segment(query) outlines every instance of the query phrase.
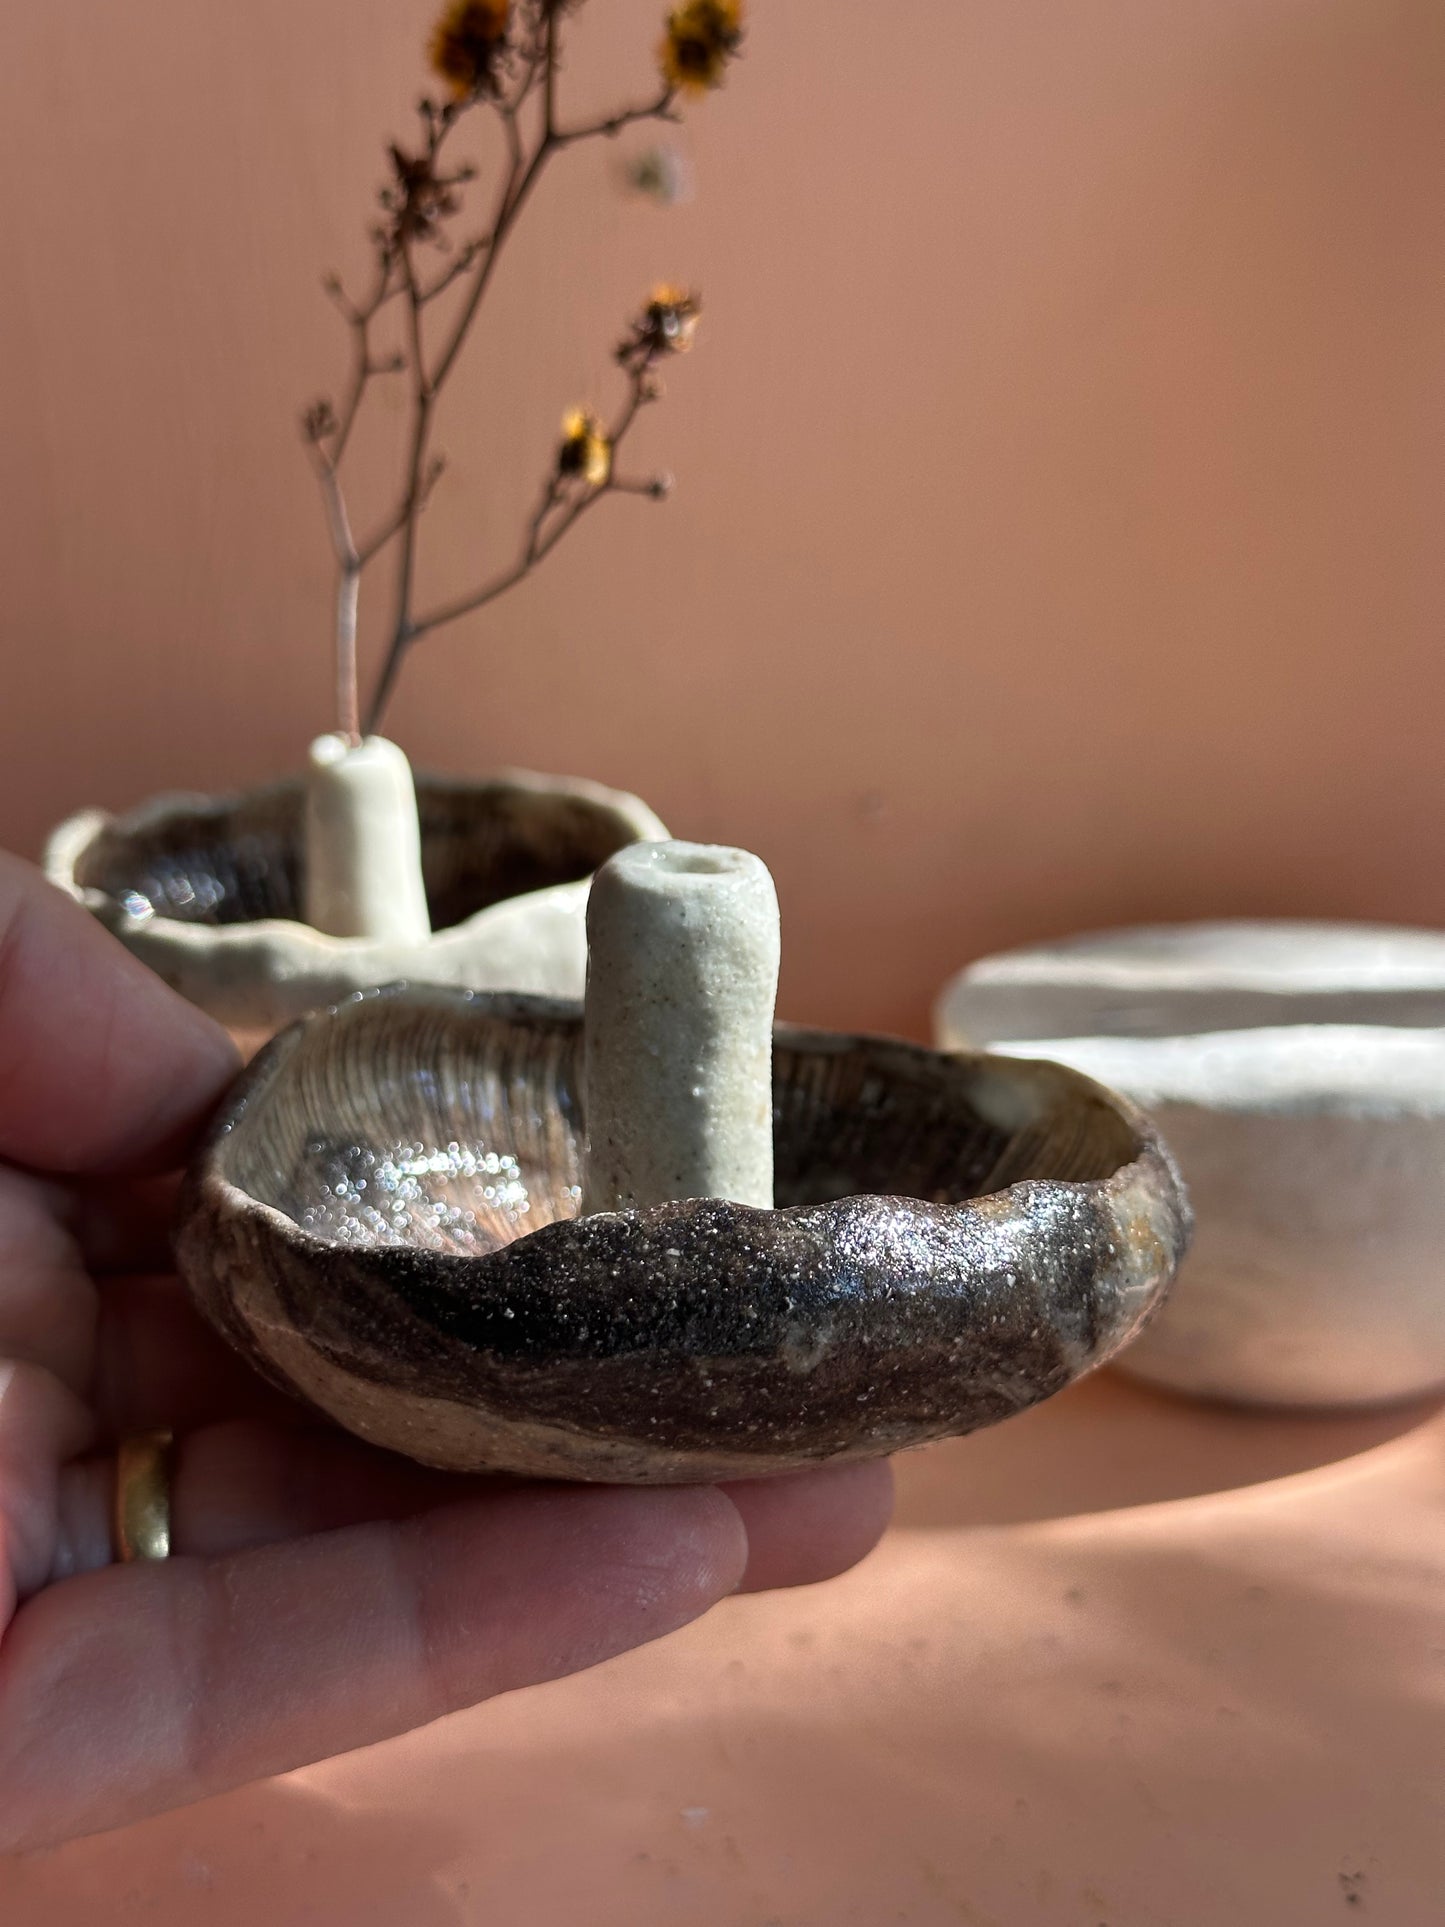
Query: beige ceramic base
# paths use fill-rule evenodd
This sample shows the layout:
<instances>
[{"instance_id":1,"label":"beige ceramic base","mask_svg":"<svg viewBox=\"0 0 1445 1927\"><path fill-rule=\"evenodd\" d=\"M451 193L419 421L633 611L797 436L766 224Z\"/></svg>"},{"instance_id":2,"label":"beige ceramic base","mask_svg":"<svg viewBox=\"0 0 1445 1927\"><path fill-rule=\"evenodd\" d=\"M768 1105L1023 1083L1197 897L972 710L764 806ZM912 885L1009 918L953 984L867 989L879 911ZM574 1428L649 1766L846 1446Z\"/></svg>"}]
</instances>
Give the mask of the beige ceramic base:
<instances>
[{"instance_id":1,"label":"beige ceramic base","mask_svg":"<svg viewBox=\"0 0 1445 1927\"><path fill-rule=\"evenodd\" d=\"M234 797L160 796L119 817L92 809L71 817L52 834L43 859L50 880L80 901L178 992L238 1032L266 1032L366 987L397 980L580 997L586 974L585 906L591 870L628 842L665 837L664 826L639 798L582 780L509 772L490 780L418 777L423 866L434 931L420 944L327 936L302 921L303 785L299 777Z\"/></svg>"}]
</instances>

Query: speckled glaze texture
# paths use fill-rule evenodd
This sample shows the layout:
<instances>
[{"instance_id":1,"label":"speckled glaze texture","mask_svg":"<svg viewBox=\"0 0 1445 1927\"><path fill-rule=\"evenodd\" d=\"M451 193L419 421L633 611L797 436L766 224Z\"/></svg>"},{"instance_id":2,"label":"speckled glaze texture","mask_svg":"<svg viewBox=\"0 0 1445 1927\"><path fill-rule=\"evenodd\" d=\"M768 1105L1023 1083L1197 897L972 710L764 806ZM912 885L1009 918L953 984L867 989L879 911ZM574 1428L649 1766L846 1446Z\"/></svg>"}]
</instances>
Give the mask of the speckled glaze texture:
<instances>
[{"instance_id":1,"label":"speckled glaze texture","mask_svg":"<svg viewBox=\"0 0 1445 1927\"><path fill-rule=\"evenodd\" d=\"M666 1483L772 1473L828 1459L870 1457L991 1423L1047 1397L1124 1345L1160 1301L1188 1237L1189 1211L1168 1153L1139 1113L1080 1075L1046 1063L947 1056L897 1042L777 1029L774 1067L776 1210L704 1200L577 1218L584 1136L581 1011L551 1000L398 989L363 996L283 1033L250 1068L221 1114L187 1182L177 1236L179 1264L203 1310L258 1369L362 1436L433 1465L561 1478Z\"/></svg>"},{"instance_id":2,"label":"speckled glaze texture","mask_svg":"<svg viewBox=\"0 0 1445 1927\"><path fill-rule=\"evenodd\" d=\"M664 837L665 827L638 798L581 780L510 772L486 780L417 776L424 884L433 935L411 946L326 935L304 923L304 781L298 777L231 797L161 796L120 817L85 811L56 828L44 853L47 876L83 904L180 993L232 1026L273 1028L368 986L405 976L414 981L580 995L584 979L587 880L600 863L630 842Z\"/></svg>"}]
</instances>

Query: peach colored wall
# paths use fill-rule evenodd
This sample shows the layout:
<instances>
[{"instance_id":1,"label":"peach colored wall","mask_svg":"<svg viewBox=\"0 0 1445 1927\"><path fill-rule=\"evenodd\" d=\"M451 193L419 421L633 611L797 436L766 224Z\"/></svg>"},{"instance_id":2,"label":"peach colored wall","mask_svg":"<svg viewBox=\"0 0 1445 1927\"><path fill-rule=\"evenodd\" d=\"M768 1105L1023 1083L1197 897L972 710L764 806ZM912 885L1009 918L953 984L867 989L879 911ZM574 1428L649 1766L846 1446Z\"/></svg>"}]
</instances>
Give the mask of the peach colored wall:
<instances>
[{"instance_id":1,"label":"peach colored wall","mask_svg":"<svg viewBox=\"0 0 1445 1927\"><path fill-rule=\"evenodd\" d=\"M1439 920L1445 913L1438 835L1445 687L1445 8L1426 0L759 0L745 66L688 120L699 197L668 213L618 194L610 149L565 159L519 238L470 374L442 427L453 470L430 515L424 567L445 592L506 546L568 399L612 397L606 347L639 289L663 272L704 287L707 338L642 433L646 454L680 476L672 504L607 503L534 585L418 653L391 726L419 762L477 771L504 762L590 774L640 790L680 832L752 845L775 867L784 905L790 1014L916 1029L943 974L981 948L1121 918L1278 911ZM430 9L418 0L96 0L14 12L1 75L5 259L0 285L5 711L0 840L33 851L48 823L77 803L127 804L154 787L237 785L287 767L328 717L327 552L294 416L340 369L340 328L316 287L322 267L352 270L383 133L404 128ZM606 106L648 75L661 0L589 0L569 81L581 106ZM401 419L394 407L364 451L372 484Z\"/></svg>"}]
</instances>

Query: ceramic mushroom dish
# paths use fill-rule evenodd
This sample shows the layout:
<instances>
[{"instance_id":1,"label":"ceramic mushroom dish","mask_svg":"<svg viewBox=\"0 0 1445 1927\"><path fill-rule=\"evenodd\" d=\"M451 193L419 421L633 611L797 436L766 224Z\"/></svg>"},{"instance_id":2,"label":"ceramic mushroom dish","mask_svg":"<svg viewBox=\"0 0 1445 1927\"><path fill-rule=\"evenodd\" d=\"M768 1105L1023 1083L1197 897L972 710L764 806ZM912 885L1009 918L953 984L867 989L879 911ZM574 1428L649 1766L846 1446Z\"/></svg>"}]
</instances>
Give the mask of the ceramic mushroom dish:
<instances>
[{"instance_id":1,"label":"ceramic mushroom dish","mask_svg":"<svg viewBox=\"0 0 1445 1927\"><path fill-rule=\"evenodd\" d=\"M626 843L667 834L638 798L585 781L518 772L485 780L423 776L413 781L399 751L375 738L352 753L357 769L316 758L306 774L233 796L163 795L118 818L93 809L70 818L51 835L44 859L49 879L82 903L171 986L235 1030L266 1032L358 990L392 979L580 995L585 971L584 917L590 873ZM340 790L349 777L358 794Z\"/></svg>"},{"instance_id":2,"label":"ceramic mushroom dish","mask_svg":"<svg viewBox=\"0 0 1445 1927\"><path fill-rule=\"evenodd\" d=\"M742 852L659 842L625 849L599 872L589 911L591 960L585 1008L542 998L401 987L362 995L285 1031L253 1063L223 1109L188 1178L178 1232L178 1261L202 1309L260 1371L362 1437L434 1466L568 1479L668 1483L776 1473L835 1458L866 1458L993 1423L1050 1395L1124 1346L1162 1298L1189 1235L1189 1211L1168 1153L1142 1114L1084 1076L1059 1066L772 1026L778 914L767 870Z\"/></svg>"}]
</instances>

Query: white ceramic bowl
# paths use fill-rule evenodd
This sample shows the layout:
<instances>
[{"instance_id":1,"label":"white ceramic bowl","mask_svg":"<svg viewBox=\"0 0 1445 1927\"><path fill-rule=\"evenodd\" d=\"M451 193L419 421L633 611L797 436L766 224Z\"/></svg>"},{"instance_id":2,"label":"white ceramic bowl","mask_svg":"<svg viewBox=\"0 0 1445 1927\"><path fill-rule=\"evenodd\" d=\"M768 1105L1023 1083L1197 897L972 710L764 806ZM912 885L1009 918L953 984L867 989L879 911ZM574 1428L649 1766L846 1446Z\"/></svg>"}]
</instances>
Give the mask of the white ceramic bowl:
<instances>
[{"instance_id":1,"label":"white ceramic bowl","mask_svg":"<svg viewBox=\"0 0 1445 1927\"><path fill-rule=\"evenodd\" d=\"M1111 931L982 959L952 981L937 1004L937 1037L946 1047L985 1046L1065 1062L1124 1092L1152 1113L1179 1162L1196 1210L1196 1237L1168 1303L1120 1361L1136 1377L1190 1392L1250 1403L1312 1407L1380 1404L1445 1386L1445 1028L1445 934L1359 925L1240 921Z\"/></svg>"}]
</instances>

